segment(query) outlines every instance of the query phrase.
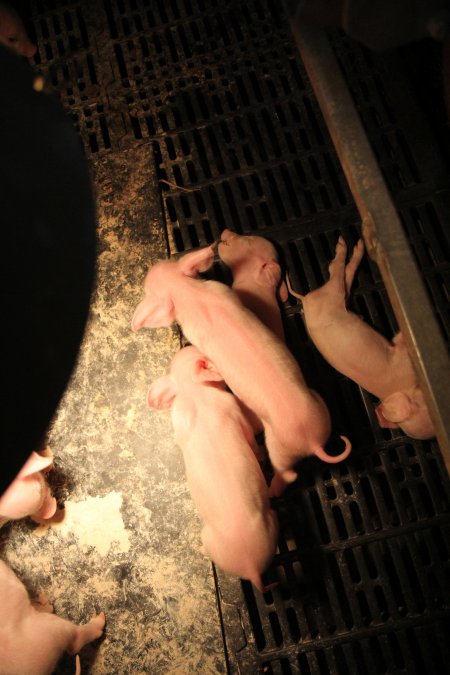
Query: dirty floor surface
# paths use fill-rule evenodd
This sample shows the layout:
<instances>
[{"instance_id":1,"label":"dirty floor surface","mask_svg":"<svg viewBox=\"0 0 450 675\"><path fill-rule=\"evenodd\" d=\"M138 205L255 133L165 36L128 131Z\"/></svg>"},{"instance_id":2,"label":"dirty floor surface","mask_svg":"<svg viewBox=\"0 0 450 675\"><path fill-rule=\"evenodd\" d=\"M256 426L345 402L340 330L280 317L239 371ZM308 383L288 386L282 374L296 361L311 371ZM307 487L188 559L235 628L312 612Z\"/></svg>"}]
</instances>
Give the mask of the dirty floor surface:
<instances>
[{"instance_id":1,"label":"dirty floor surface","mask_svg":"<svg viewBox=\"0 0 450 675\"><path fill-rule=\"evenodd\" d=\"M146 147L93 163L93 177L97 192L99 227L98 280L79 363L48 437L55 457L55 468L48 478L59 501L67 511L63 523L39 527L27 520L8 525L2 530L1 553L32 593L43 591L51 601L57 614L76 622L86 622L94 611L105 611L108 623L102 643L88 646L81 653L82 672L96 675L166 673L221 673L226 671L211 564L198 552L200 525L186 486L181 453L173 441L169 415L146 408L146 393L149 382L164 373L180 342L176 328L132 333L129 322L140 296L146 267L167 253L158 204L151 201L153 179ZM63 658L58 674L73 673L75 668L73 657Z\"/></svg>"}]
</instances>

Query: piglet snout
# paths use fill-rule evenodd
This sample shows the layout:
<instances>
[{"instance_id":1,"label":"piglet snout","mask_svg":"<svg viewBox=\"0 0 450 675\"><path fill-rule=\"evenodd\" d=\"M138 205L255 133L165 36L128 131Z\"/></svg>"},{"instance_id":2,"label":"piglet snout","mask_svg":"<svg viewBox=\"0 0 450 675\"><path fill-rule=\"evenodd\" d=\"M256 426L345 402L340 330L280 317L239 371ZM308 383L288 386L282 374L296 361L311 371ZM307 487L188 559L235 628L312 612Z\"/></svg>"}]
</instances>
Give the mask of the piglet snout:
<instances>
[{"instance_id":1,"label":"piglet snout","mask_svg":"<svg viewBox=\"0 0 450 675\"><path fill-rule=\"evenodd\" d=\"M52 454L49 449L46 457L33 452L15 479L0 498L0 525L8 521L30 516L38 522L42 519L48 520L55 514L57 507L56 501L45 478L44 473L50 470L53 462Z\"/></svg>"},{"instance_id":2,"label":"piglet snout","mask_svg":"<svg viewBox=\"0 0 450 675\"><path fill-rule=\"evenodd\" d=\"M233 232L227 229L226 229L222 231L220 241L225 244L229 243L231 240L237 236L236 233Z\"/></svg>"}]
</instances>

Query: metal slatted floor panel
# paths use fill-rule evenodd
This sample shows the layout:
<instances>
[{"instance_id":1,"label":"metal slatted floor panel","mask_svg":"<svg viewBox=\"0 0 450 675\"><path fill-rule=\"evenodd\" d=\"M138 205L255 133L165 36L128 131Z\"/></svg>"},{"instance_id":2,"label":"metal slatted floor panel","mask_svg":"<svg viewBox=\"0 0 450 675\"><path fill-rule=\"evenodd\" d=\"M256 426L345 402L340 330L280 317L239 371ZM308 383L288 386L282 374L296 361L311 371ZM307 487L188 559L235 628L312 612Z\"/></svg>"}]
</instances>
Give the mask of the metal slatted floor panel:
<instances>
[{"instance_id":1,"label":"metal slatted floor panel","mask_svg":"<svg viewBox=\"0 0 450 675\"><path fill-rule=\"evenodd\" d=\"M303 294L323 283L339 232L353 245L361 232L358 214L304 70L281 4L272 0L221 3L216 0L105 0L101 4L41 2L35 2L35 24L42 50L42 68L72 115L88 154L95 156L145 143L151 147L167 229L169 254L177 254L215 241L224 228L266 236L278 243L294 286ZM217 572L217 596L230 672L326 674L369 673L444 673L450 658L448 635L450 612L450 548L449 481L435 441L418 442L377 426L373 398L330 368L309 342L299 305L289 301L284 308L287 342L302 367L308 384L319 391L330 406L334 433L349 436L354 448L349 460L333 467L305 459L297 481L276 504L281 524L279 547L267 578L280 584L263 596L249 585ZM395 200L443 332L448 338L450 265L448 174L429 129L412 102L408 89L391 62L372 55L341 34L331 38L380 165ZM377 268L366 257L359 270L351 301L353 310L389 338L396 331L396 322ZM213 271L222 279L223 271L218 263Z\"/></svg>"}]
</instances>

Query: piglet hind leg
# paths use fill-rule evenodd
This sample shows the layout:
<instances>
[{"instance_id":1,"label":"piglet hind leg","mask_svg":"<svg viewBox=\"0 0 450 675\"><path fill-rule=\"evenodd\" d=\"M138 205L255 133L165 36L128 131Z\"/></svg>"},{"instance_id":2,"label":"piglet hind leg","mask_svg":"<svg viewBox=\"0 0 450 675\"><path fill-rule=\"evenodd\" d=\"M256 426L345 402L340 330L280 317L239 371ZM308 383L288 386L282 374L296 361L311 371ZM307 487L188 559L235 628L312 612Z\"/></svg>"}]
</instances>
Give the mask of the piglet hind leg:
<instances>
[{"instance_id":1,"label":"piglet hind leg","mask_svg":"<svg viewBox=\"0 0 450 675\"><path fill-rule=\"evenodd\" d=\"M311 314L314 307L315 312L320 309L323 314L333 313L339 308L345 308L346 302L350 293L356 272L364 254L364 244L361 238L353 249L352 256L346 265L347 246L343 237L339 236L335 251L335 255L333 259L329 264L329 280L322 286L306 295L300 294L293 289L290 283L289 277L287 277L287 284L290 294L306 303L306 309L311 308Z\"/></svg>"},{"instance_id":2,"label":"piglet hind leg","mask_svg":"<svg viewBox=\"0 0 450 675\"><path fill-rule=\"evenodd\" d=\"M47 628L51 631L54 627L66 634L68 640L66 650L71 655L77 654L85 645L94 640L102 636L105 623L105 613L95 614L88 623L83 625L77 625L53 615L54 608L50 603L45 594L41 593L36 597L30 601L34 609L41 614L51 614L50 623L47 623ZM78 660L77 667L77 672L81 672Z\"/></svg>"},{"instance_id":3,"label":"piglet hind leg","mask_svg":"<svg viewBox=\"0 0 450 675\"><path fill-rule=\"evenodd\" d=\"M358 384L369 392L380 398L390 389L392 377L392 363L393 349L389 341L358 316L347 308L347 299L355 274L364 252L363 241L358 242L348 263L345 262L347 249L344 239L340 238L337 245L335 258L330 264L330 279L321 287L309 293L302 298L304 317L309 336L322 356L332 367Z\"/></svg>"}]
</instances>

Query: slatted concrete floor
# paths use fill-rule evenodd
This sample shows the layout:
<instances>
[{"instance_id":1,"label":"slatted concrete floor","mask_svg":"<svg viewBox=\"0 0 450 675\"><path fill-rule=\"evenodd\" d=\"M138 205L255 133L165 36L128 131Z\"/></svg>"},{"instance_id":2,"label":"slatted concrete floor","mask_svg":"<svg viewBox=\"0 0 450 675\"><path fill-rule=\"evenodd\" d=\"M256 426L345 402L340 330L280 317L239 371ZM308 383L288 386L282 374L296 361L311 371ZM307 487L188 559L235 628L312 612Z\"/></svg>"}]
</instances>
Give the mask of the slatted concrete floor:
<instances>
[{"instance_id":1,"label":"slatted concrete floor","mask_svg":"<svg viewBox=\"0 0 450 675\"><path fill-rule=\"evenodd\" d=\"M75 123L89 157L98 200L99 228L98 283L78 368L49 436L55 456L54 489L68 511L64 524L47 529L21 522L2 532L3 553L32 589L42 588L63 616L85 621L94 609L104 609L108 618L106 637L98 648L88 647L81 658L86 673L113 673L248 673L443 673L448 645L444 637L449 615L449 485L436 443L420 443L377 427L372 398L327 367L308 340L298 304L288 302L284 309L287 339L309 382L325 396L333 417L334 432L349 435L355 448L349 462L332 468L305 461L298 484L276 505L283 525L279 549L268 578L280 581L279 589L263 596L218 572L198 554L199 523L185 484L181 455L173 443L168 415L146 410L147 383L165 371L180 342L176 328L131 334L129 324L147 266L158 259L214 241L224 227L275 238L296 285L304 292L324 282L338 231L352 244L359 235L359 219L279 3L263 0L222 5L214 0L56 2L42 0L33 5L33 23L39 48L35 69L42 70ZM395 197L443 329L448 336L450 248L445 228L448 214L448 176L438 151L430 152L430 138L385 66L340 35L335 45L389 185ZM388 337L397 328L377 269L365 259L352 298L355 310ZM67 658L58 673L74 672Z\"/></svg>"}]
</instances>

